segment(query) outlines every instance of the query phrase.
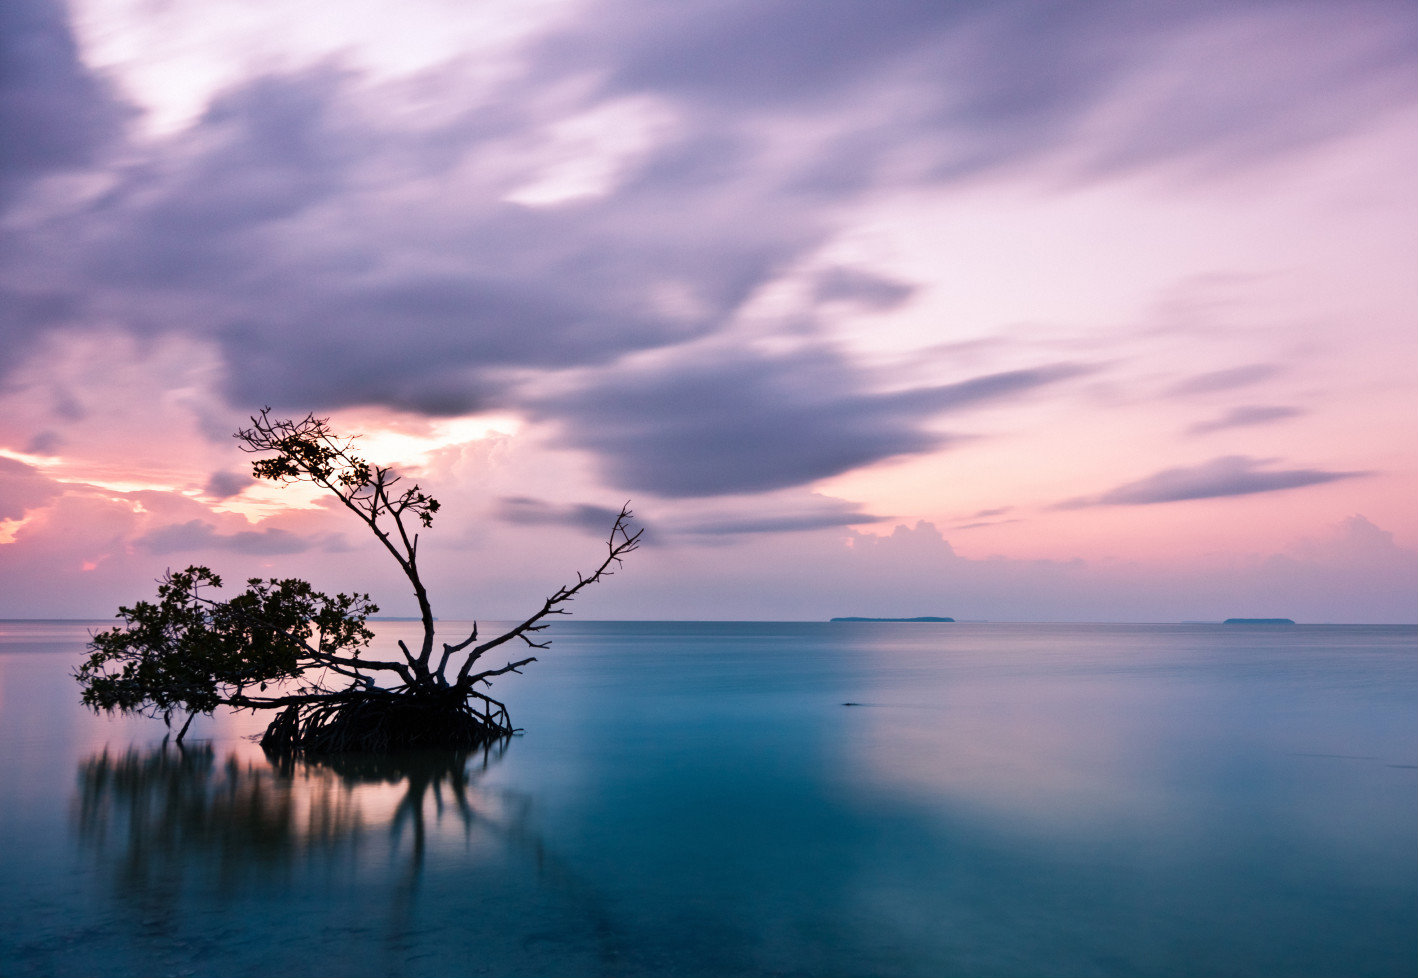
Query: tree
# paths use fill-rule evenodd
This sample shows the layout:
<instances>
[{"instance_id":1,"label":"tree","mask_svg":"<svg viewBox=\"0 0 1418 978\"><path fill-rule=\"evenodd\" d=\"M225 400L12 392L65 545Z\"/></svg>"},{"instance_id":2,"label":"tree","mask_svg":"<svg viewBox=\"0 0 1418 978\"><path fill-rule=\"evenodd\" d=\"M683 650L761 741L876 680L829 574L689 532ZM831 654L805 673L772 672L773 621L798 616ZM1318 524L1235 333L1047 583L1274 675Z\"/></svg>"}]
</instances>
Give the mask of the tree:
<instances>
[{"instance_id":1,"label":"tree","mask_svg":"<svg viewBox=\"0 0 1418 978\"><path fill-rule=\"evenodd\" d=\"M276 711L261 745L274 753L355 751L427 746L467 748L514 732L506 706L486 693L494 679L537 661L534 655L482 670L482 656L510 642L541 650L551 644L539 635L581 590L607 576L638 546L642 530L631 530L631 511L623 507L610 530L603 559L593 572L553 592L534 613L508 631L480 643L477 625L457 643L436 643L434 615L418 567L419 527L429 528L441 504L416 485L401 490L393 469L372 465L353 452L354 440L335 436L325 418L273 419L268 407L235 435L244 451L255 454L253 475L279 483L309 482L329 492L369 528L409 581L419 608L423 635L417 651L398 641L399 656L375 660L364 655L374 635L365 620L379 610L366 594L328 596L300 579L249 579L246 591L225 602L210 595L223 582L202 565L167 574L160 583L157 600L118 609L122 626L93 635L89 655L76 672L85 704L94 709L163 717L170 725L175 714L188 713L178 743L197 714L210 714L218 707Z\"/></svg>"}]
</instances>

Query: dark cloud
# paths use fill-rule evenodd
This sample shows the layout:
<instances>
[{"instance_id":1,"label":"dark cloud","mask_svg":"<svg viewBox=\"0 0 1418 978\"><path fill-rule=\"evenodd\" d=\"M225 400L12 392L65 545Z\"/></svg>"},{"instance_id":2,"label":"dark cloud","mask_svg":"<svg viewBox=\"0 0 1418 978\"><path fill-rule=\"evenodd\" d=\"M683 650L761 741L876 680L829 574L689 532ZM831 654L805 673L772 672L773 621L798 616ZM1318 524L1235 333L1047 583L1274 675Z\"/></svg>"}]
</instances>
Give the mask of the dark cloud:
<instances>
[{"instance_id":1,"label":"dark cloud","mask_svg":"<svg viewBox=\"0 0 1418 978\"><path fill-rule=\"evenodd\" d=\"M1299 416L1304 413L1303 409L1287 406L1239 406L1217 418L1192 425L1187 431L1191 434L1203 434L1238 427L1246 427L1271 423Z\"/></svg>"},{"instance_id":2,"label":"dark cloud","mask_svg":"<svg viewBox=\"0 0 1418 978\"><path fill-rule=\"evenodd\" d=\"M211 475L204 490L207 496L217 499L227 499L238 495L252 484L253 478L249 472L218 471Z\"/></svg>"},{"instance_id":3,"label":"dark cloud","mask_svg":"<svg viewBox=\"0 0 1418 978\"><path fill-rule=\"evenodd\" d=\"M800 512L778 513L768 512L741 514L721 514L695 518L681 519L669 523L665 528L673 533L701 536L735 536L749 534L800 532L877 523L890 518L862 512L855 504L838 504Z\"/></svg>"},{"instance_id":4,"label":"dark cloud","mask_svg":"<svg viewBox=\"0 0 1418 978\"><path fill-rule=\"evenodd\" d=\"M523 70L474 103L446 66L408 86L382 85L333 63L251 79L221 94L188 132L125 146L111 160L112 189L38 226L19 249L0 243L0 324L11 367L34 337L77 321L112 322L137 333L198 332L223 350L230 401L309 411L373 403L439 416L489 408L529 409L562 426L567 443L596 453L617 483L675 496L752 492L793 485L944 443L923 422L949 408L1025 392L1063 375L1029 370L889 394L861 368L823 355L687 364L673 349L727 330L750 296L812 255L836 231L835 215L882 186L958 179L997 164L1017 169L1065 148L1086 172L1202 158L1239 162L1361 126L1414 96L1414 5L1219 3L1177 5L710 0L657 3L623 0L574 8L573 21L525 48ZM0 195L56 168L96 164L121 135L124 110L80 61L62 8L36 0L14 0L0 8ZM537 208L515 203L518 186L536 175L499 164L571 117L644 95L673 120L604 192ZM910 300L912 286L841 268L817 280L815 301L888 309ZM1178 396L1224 390L1270 377L1276 368L1260 363L1194 378L1173 388ZM577 394L548 399L523 377L570 368L600 368ZM408 110L410 93L458 108L430 121ZM666 368L626 374L627 354L660 350Z\"/></svg>"},{"instance_id":5,"label":"dark cloud","mask_svg":"<svg viewBox=\"0 0 1418 978\"><path fill-rule=\"evenodd\" d=\"M40 343L49 331L65 326L75 319L82 305L76 297L53 291L40 291L22 286L12 287L0 280L0 343L6 354L0 362L0 386L5 380L8 367L22 362L26 354ZM4 272L3 253L5 249L5 234L0 230L0 275ZM0 135L0 144L5 141Z\"/></svg>"},{"instance_id":6,"label":"dark cloud","mask_svg":"<svg viewBox=\"0 0 1418 978\"><path fill-rule=\"evenodd\" d=\"M597 385L538 404L547 416L561 419L566 443L598 454L610 483L672 497L706 496L765 491L803 484L891 457L925 452L946 444L949 437L926 429L925 422L941 413L1023 394L1083 372L1078 365L1059 365L987 375L952 384L879 393L866 389L866 377L832 353L814 351L779 357L758 357L737 353L643 371L621 373Z\"/></svg>"},{"instance_id":7,"label":"dark cloud","mask_svg":"<svg viewBox=\"0 0 1418 978\"><path fill-rule=\"evenodd\" d=\"M896 89L893 115L844 136L819 157L829 169L839 162L836 184L851 183L850 171L868 175L883 152L909 138L935 151L937 174L958 175L1044 153L1078 136L1085 122L1091 122L1091 167L1103 171L1177 159L1224 157L1232 163L1347 131L1360 121L1353 110L1381 111L1404 106L1418 90L1413 71L1418 21L1412 6L1238 3L1156 4L890 1L865 8L848 0L781 0L774 2L694 0L673 4L616 2L591 8L578 30L569 31L546 50L546 59L577 71L603 71L612 92L654 92L674 96L704 115L806 116ZM1122 113L1101 113L1110 100L1128 104ZM1319 37L1344 37L1346 44L1315 44Z\"/></svg>"},{"instance_id":8,"label":"dark cloud","mask_svg":"<svg viewBox=\"0 0 1418 978\"><path fill-rule=\"evenodd\" d=\"M705 537L809 531L874 523L886 518L860 512L855 506L840 506L806 512L733 514L729 513L655 520L654 528L661 533ZM519 525L555 525L572 527L602 537L615 521L618 511L605 507L586 504L557 504L528 497L503 497L497 511L498 517L506 522Z\"/></svg>"},{"instance_id":9,"label":"dark cloud","mask_svg":"<svg viewBox=\"0 0 1418 978\"><path fill-rule=\"evenodd\" d=\"M1268 469L1277 460L1257 459L1246 456L1224 456L1196 466L1166 469L1140 480L1122 485L1095 497L1082 497L1059 504L1058 508L1068 509L1104 505L1141 505L1265 493L1320 484L1367 474L1363 472L1340 472L1309 469Z\"/></svg>"},{"instance_id":10,"label":"dark cloud","mask_svg":"<svg viewBox=\"0 0 1418 978\"><path fill-rule=\"evenodd\" d=\"M209 523L195 519L179 524L172 524L155 529L137 538L134 543L152 553L160 555L201 550L224 550L247 555L270 555L302 553L314 548L321 543L275 527L259 531L241 531L230 534L221 534Z\"/></svg>"},{"instance_id":11,"label":"dark cloud","mask_svg":"<svg viewBox=\"0 0 1418 978\"><path fill-rule=\"evenodd\" d=\"M775 199L776 186L746 169L723 173L721 157L692 141L667 146L614 194L568 207L529 208L503 199L516 185L493 179L461 189L452 203L438 192L418 194L394 211L381 202L392 170L437 186L451 164L443 155L410 150L377 112L379 98L362 105L349 77L331 68L256 80L220 99L190 133L172 139L163 164L136 168L78 227L80 273L106 286L96 308L140 331L203 329L226 353L230 399L238 403L333 407L374 402L430 414L454 414L508 403L500 371L606 364L629 352L685 342L720 328L752 292L823 237L823 223L795 201ZM493 142L507 135L462 119L437 135L457 148L455 160L501 150ZM48 242L56 264L72 264L73 227ZM520 139L548 119L526 118Z\"/></svg>"},{"instance_id":12,"label":"dark cloud","mask_svg":"<svg viewBox=\"0 0 1418 978\"><path fill-rule=\"evenodd\" d=\"M0 4L0 217L9 205L42 177L99 163L103 149L115 142L131 112L81 62L64 3L51 0L7 0ZM31 244L0 223L0 344L6 352L0 364L0 382L9 366L18 364L50 329L63 325L78 313L83 285L75 282L66 288L36 287L32 282L50 280L11 269L10 264L27 256Z\"/></svg>"},{"instance_id":13,"label":"dark cloud","mask_svg":"<svg viewBox=\"0 0 1418 978\"><path fill-rule=\"evenodd\" d=\"M850 0L780 0L771 4L745 0L728 3L693 1L679 4L605 4L585 20L581 30L550 45L548 53L586 63L588 50L615 66L608 83L615 89L659 91L718 106L747 110L830 104L852 88L913 53L928 51L950 28L979 14L978 3L890 2L877 5L869 16Z\"/></svg>"},{"instance_id":14,"label":"dark cloud","mask_svg":"<svg viewBox=\"0 0 1418 978\"><path fill-rule=\"evenodd\" d=\"M36 433L25 445L24 453L34 455L52 455L56 449L64 443L64 439L58 432L51 430L45 430Z\"/></svg>"},{"instance_id":15,"label":"dark cloud","mask_svg":"<svg viewBox=\"0 0 1418 978\"><path fill-rule=\"evenodd\" d=\"M766 533L796 532L877 522L883 518L865 514L858 517L825 514L815 515L782 516L755 518L750 517L691 523L675 527L676 532L691 534L714 535L732 535Z\"/></svg>"},{"instance_id":16,"label":"dark cloud","mask_svg":"<svg viewBox=\"0 0 1418 978\"><path fill-rule=\"evenodd\" d=\"M529 497L502 497L497 512L498 518L506 522L519 525L555 525L568 526L604 537L615 523L619 515L619 510L591 504L556 504Z\"/></svg>"},{"instance_id":17,"label":"dark cloud","mask_svg":"<svg viewBox=\"0 0 1418 978\"><path fill-rule=\"evenodd\" d=\"M39 332L75 320L83 306L76 297L68 293L19 288L7 289L0 290L0 328L8 333Z\"/></svg>"},{"instance_id":18,"label":"dark cloud","mask_svg":"<svg viewBox=\"0 0 1418 978\"><path fill-rule=\"evenodd\" d=\"M1038 387L1079 376L1091 372L1093 368L1082 364L1060 363L1037 368L1008 371L985 375L961 382L917 389L894 396L905 402L932 413L970 406L974 404L1025 393Z\"/></svg>"},{"instance_id":19,"label":"dark cloud","mask_svg":"<svg viewBox=\"0 0 1418 978\"><path fill-rule=\"evenodd\" d=\"M1252 385L1276 376L1281 372L1277 364L1255 363L1195 375L1174 384L1166 391L1167 395L1180 397L1221 392Z\"/></svg>"},{"instance_id":20,"label":"dark cloud","mask_svg":"<svg viewBox=\"0 0 1418 978\"><path fill-rule=\"evenodd\" d=\"M820 302L849 302L874 310L889 310L904 304L916 291L915 286L867 272L843 267L835 267L820 274L815 283L815 298Z\"/></svg>"},{"instance_id":21,"label":"dark cloud","mask_svg":"<svg viewBox=\"0 0 1418 978\"><path fill-rule=\"evenodd\" d=\"M261 76L218 97L189 131L170 138L162 147L163 156L126 169L121 182L95 205L86 228L89 247L83 255L84 272L98 281L127 288L154 289L166 294L208 289L222 296L241 295L257 278L276 286L293 268L281 268L282 250L271 248L271 238L342 190L360 173L361 156L378 146L377 134L355 131L340 111L352 77L324 66L284 76Z\"/></svg>"},{"instance_id":22,"label":"dark cloud","mask_svg":"<svg viewBox=\"0 0 1418 978\"><path fill-rule=\"evenodd\" d=\"M0 6L0 135L0 203L23 182L48 173L91 163L101 148L119 133L128 111L115 98L106 85L89 72L79 59L65 4L51 0L8 0Z\"/></svg>"}]
</instances>

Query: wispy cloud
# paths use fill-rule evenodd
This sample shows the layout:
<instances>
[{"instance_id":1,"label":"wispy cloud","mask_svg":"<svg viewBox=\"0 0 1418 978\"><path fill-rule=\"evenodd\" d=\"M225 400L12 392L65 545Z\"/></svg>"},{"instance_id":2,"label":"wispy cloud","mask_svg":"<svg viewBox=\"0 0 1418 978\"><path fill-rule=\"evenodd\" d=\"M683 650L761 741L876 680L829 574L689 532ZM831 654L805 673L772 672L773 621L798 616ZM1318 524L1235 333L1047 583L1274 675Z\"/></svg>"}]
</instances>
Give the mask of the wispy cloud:
<instances>
[{"instance_id":1,"label":"wispy cloud","mask_svg":"<svg viewBox=\"0 0 1418 978\"><path fill-rule=\"evenodd\" d=\"M1368 474L1363 472L1330 471L1311 469L1273 469L1274 459L1258 459L1246 456L1224 456L1196 466L1171 468L1157 472L1142 479L1122 485L1096 496L1075 498L1058 504L1058 508L1073 509L1091 506L1142 505L1273 492L1326 483Z\"/></svg>"},{"instance_id":2,"label":"wispy cloud","mask_svg":"<svg viewBox=\"0 0 1418 978\"><path fill-rule=\"evenodd\" d=\"M969 530L987 527L1007 524L1021 522L1022 520L1018 518L1012 518L1003 520L985 520L956 524L951 527L954 530Z\"/></svg>"},{"instance_id":3,"label":"wispy cloud","mask_svg":"<svg viewBox=\"0 0 1418 978\"><path fill-rule=\"evenodd\" d=\"M1272 423L1300 416L1305 413L1301 408L1287 406L1241 406L1232 409L1218 418L1192 425L1188 430L1188 434L1199 435L1239 427L1247 427Z\"/></svg>"},{"instance_id":4,"label":"wispy cloud","mask_svg":"<svg viewBox=\"0 0 1418 978\"><path fill-rule=\"evenodd\" d=\"M614 524L619 514L619 510L592 504L556 504L526 496L502 497L497 510L498 518L509 523L527 526L545 525L573 527L597 535L604 536Z\"/></svg>"},{"instance_id":5,"label":"wispy cloud","mask_svg":"<svg viewBox=\"0 0 1418 978\"><path fill-rule=\"evenodd\" d=\"M895 308L906 302L917 290L916 286L857 269L838 266L823 272L815 280L814 298L820 302L849 302L874 310L887 310Z\"/></svg>"},{"instance_id":6,"label":"wispy cloud","mask_svg":"<svg viewBox=\"0 0 1418 978\"><path fill-rule=\"evenodd\" d=\"M1280 373L1281 369L1278 364L1256 363L1195 375L1174 384L1167 390L1167 394L1180 397L1221 392L1252 385L1271 378Z\"/></svg>"},{"instance_id":7,"label":"wispy cloud","mask_svg":"<svg viewBox=\"0 0 1418 978\"><path fill-rule=\"evenodd\" d=\"M876 523L889 518L856 511L826 512L752 516L726 516L715 518L683 521L670 524L669 529L677 533L697 535L728 535L799 532Z\"/></svg>"},{"instance_id":8,"label":"wispy cloud","mask_svg":"<svg viewBox=\"0 0 1418 978\"><path fill-rule=\"evenodd\" d=\"M340 549L337 542L327 538L315 540L278 528L222 534L210 523L196 519L178 524L172 524L154 529L137 538L134 542L138 546L158 555L185 552L219 550L251 555L269 555L302 553L317 547Z\"/></svg>"}]
</instances>

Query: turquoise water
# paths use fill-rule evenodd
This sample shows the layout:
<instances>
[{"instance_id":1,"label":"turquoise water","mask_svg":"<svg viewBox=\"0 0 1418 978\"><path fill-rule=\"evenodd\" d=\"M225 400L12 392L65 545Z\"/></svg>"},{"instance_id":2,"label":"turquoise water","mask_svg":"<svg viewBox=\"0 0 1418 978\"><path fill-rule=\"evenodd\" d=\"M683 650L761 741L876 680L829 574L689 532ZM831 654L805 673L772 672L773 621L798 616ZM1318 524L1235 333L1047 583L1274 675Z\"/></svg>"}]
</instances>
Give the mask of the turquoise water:
<instances>
[{"instance_id":1,"label":"turquoise water","mask_svg":"<svg viewBox=\"0 0 1418 978\"><path fill-rule=\"evenodd\" d=\"M3 622L0 638L0 974L699 975L1397 975L1418 973L1418 628L1333 626L681 623L558 623L555 644L527 673L496 686L525 734L481 753L270 764L248 738L263 725L248 716L197 720L184 753L162 746L162 722L99 718L82 711L70 672L83 651L86 624ZM383 623L381 642L412 626Z\"/></svg>"}]
</instances>

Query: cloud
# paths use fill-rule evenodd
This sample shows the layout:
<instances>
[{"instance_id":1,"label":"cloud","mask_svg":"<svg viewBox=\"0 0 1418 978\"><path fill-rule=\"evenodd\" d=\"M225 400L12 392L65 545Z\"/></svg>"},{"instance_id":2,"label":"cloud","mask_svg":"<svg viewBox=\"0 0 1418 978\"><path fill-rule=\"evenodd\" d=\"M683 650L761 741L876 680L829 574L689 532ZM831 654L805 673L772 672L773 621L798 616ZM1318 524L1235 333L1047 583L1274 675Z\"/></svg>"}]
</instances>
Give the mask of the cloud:
<instances>
[{"instance_id":1,"label":"cloud","mask_svg":"<svg viewBox=\"0 0 1418 978\"><path fill-rule=\"evenodd\" d=\"M1239 366L1192 376L1171 386L1166 394L1180 397L1221 392L1252 385L1276 376L1281 370L1277 364L1256 363Z\"/></svg>"},{"instance_id":2,"label":"cloud","mask_svg":"<svg viewBox=\"0 0 1418 978\"><path fill-rule=\"evenodd\" d=\"M1005 520L1000 520L978 521L953 525L951 529L960 530L968 530L992 526L1021 522L1022 520L1018 518L1012 518Z\"/></svg>"},{"instance_id":3,"label":"cloud","mask_svg":"<svg viewBox=\"0 0 1418 978\"><path fill-rule=\"evenodd\" d=\"M884 517L862 514L806 514L791 516L740 517L688 523L675 527L676 532L692 534L719 535L796 532L877 522Z\"/></svg>"},{"instance_id":4,"label":"cloud","mask_svg":"<svg viewBox=\"0 0 1418 978\"><path fill-rule=\"evenodd\" d=\"M1238 427L1246 427L1265 424L1300 416L1305 413L1302 409L1288 406L1241 406L1232 409L1225 414L1212 420L1195 424L1188 429L1189 434L1198 435Z\"/></svg>"},{"instance_id":5,"label":"cloud","mask_svg":"<svg viewBox=\"0 0 1418 978\"><path fill-rule=\"evenodd\" d=\"M279 528L270 528L258 531L241 531L229 534L219 534L214 526L199 519L194 519L183 523L167 525L151 530L134 540L135 545L157 555L204 550L222 550L251 555L280 555L302 553L318 546L319 542Z\"/></svg>"},{"instance_id":6,"label":"cloud","mask_svg":"<svg viewBox=\"0 0 1418 978\"><path fill-rule=\"evenodd\" d=\"M1404 38L1412 37L1414 18L1406 8L1294 12L1259 4L1156 9L1080 4L1041 10L1033 5L892 3L880 9L847 2L687 2L669 5L622 1L579 8L556 31L521 52L527 67L469 101L455 62L412 82L383 85L331 61L247 80L220 94L191 130L125 151L136 162L117 171L114 189L54 227L48 242L30 242L74 275L51 301L74 304L138 330L208 329L224 345L232 401L322 407L378 403L434 415L507 404L511 396L498 373L509 368L555 368L612 361L634 350L674 346L724 328L747 296L808 255L834 232L833 205L851 203L878 186L947 181L996 162L1011 166L1072 145L1113 103L1146 85L1153 74L1179 79L1177 94L1202 92L1193 105L1173 100L1169 107L1218 122L1179 129L1144 109L1118 115L1107 137L1137 158L1171 157L1240 139L1280 121L1293 139L1325 136L1358 123L1412 95ZM57 162L92 159L123 115L79 60L59 8L30 0L5 7L47 55L23 59L18 95L27 124L55 147L44 152ZM645 105L670 121L650 128L643 147L603 191L555 206L528 207L510 201L531 172L565 162L546 134L565 122L626 105ZM1196 86L1241 68L1217 63L1208 44L1259 33L1277 54L1245 84ZM823 294L888 307L909 297L909 287L847 273L822 283ZM1348 112L1277 114L1299 88ZM439 100L467 107L429 120L409 99ZM1315 46L1305 31L1322 27L1345 44ZM919 172L890 169L904 157L924 161ZM7 147L49 145L44 139L7 140ZM324 369L302 368L318 354Z\"/></svg>"},{"instance_id":7,"label":"cloud","mask_svg":"<svg viewBox=\"0 0 1418 978\"><path fill-rule=\"evenodd\" d=\"M1415 94L1411 57L1418 31L1415 13L1378 4L1340 10L1319 5L1270 7L1262 3L1202 4L1168 8L1090 2L1041 8L1033 4L900 2L864 8L847 0L787 0L771 4L690 0L670 5L611 3L589 9L588 16L549 47L548 56L580 72L610 65L606 85L612 92L665 92L707 116L823 117L827 109L855 103L876 107L871 124L828 143L821 164L839 183L865 178L890 148L912 137L940 175L958 176L1048 153L1086 131L1091 139L1085 165L1096 172L1126 169L1181 158L1224 159L1229 165L1348 131L1360 104L1368 111L1400 107ZM1315 45L1320 36L1344 42Z\"/></svg>"},{"instance_id":8,"label":"cloud","mask_svg":"<svg viewBox=\"0 0 1418 978\"><path fill-rule=\"evenodd\" d=\"M1207 158L1234 166L1345 133L1413 100L1412 5L1359 6L910 3L867 5L839 0L570 4L565 20L518 51L523 69L469 86L474 67L453 60L392 84L332 60L248 78L220 93L187 131L124 143L125 108L80 58L61 6L17 0L0 12L5 72L0 102L0 162L0 203L36 205L22 248L0 241L0 325L10 371L37 335L99 322L144 336L197 333L222 351L221 389L230 404L320 411L371 404L437 416L492 409L531 413L561 431L563 443L591 453L614 484L677 497L775 490L948 444L927 422L949 409L1023 394L1066 375L1046 367L894 392L843 356L736 354L701 363L692 351L732 334L748 301L831 242L848 212L883 193L944 185L999 168L1014 175L1046 162L1080 177ZM518 192L568 159L558 128L608 111L639 137L593 190L529 205ZM819 276L807 308L763 328L770 333L836 302L885 311L912 301L912 285L844 267ZM1190 379L1172 393L1205 394L1263 380L1277 369L1261 363ZM36 176L79 165L102 177L100 194L37 190ZM573 393L548 396L562 372L578 371ZM658 368L626 366L633 354L657 353Z\"/></svg>"},{"instance_id":9,"label":"cloud","mask_svg":"<svg viewBox=\"0 0 1418 978\"><path fill-rule=\"evenodd\" d=\"M1287 555L1221 553L1157 563L1084 559L1034 560L962 555L929 521L899 526L886 535L828 530L791 536L747 536L734 545L698 551L693 572L673 551L647 549L627 571L634 588L602 594L596 612L606 615L721 619L818 620L845 614L888 617L934 614L999 621L1218 621L1235 615L1292 617L1303 622L1414 622L1418 586L1418 559L1412 550L1394 545L1384 530L1350 521Z\"/></svg>"},{"instance_id":10,"label":"cloud","mask_svg":"<svg viewBox=\"0 0 1418 978\"><path fill-rule=\"evenodd\" d=\"M818 275L815 284L815 297L818 302L850 302L875 311L883 311L897 308L907 301L916 291L915 286L859 270L838 266L825 271Z\"/></svg>"},{"instance_id":11,"label":"cloud","mask_svg":"<svg viewBox=\"0 0 1418 978\"><path fill-rule=\"evenodd\" d=\"M1110 505L1143 505L1201 499L1257 494L1320 484L1367 474L1363 472L1336 472L1312 469L1268 470L1264 468L1278 460L1253 458L1246 456L1224 456L1196 466L1165 469L1140 480L1119 486L1098 496L1077 498L1058 504L1057 508L1066 509Z\"/></svg>"},{"instance_id":12,"label":"cloud","mask_svg":"<svg viewBox=\"0 0 1418 978\"><path fill-rule=\"evenodd\" d=\"M749 512L723 512L666 520L663 528L671 533L699 536L737 536L747 534L793 533L877 523L889 518L862 512L858 505L837 500L824 504L820 503L788 511L775 511L761 506L752 508Z\"/></svg>"},{"instance_id":13,"label":"cloud","mask_svg":"<svg viewBox=\"0 0 1418 978\"><path fill-rule=\"evenodd\" d=\"M931 521L919 520L912 526L897 524L889 535L880 535L859 533L852 536L849 541L851 555L856 560L885 560L893 562L934 561L954 565L963 562L943 533Z\"/></svg>"},{"instance_id":14,"label":"cloud","mask_svg":"<svg viewBox=\"0 0 1418 978\"><path fill-rule=\"evenodd\" d=\"M968 530L992 526L1021 522L1022 518L1014 517L1006 519L995 519L995 517L1004 516L1014 511L1016 507L1008 506L983 509L975 512L969 517L967 522L953 525L951 529L960 530Z\"/></svg>"},{"instance_id":15,"label":"cloud","mask_svg":"<svg viewBox=\"0 0 1418 978\"><path fill-rule=\"evenodd\" d=\"M608 483L670 497L711 496L765 491L801 485L888 458L925 452L945 445L951 437L926 429L925 422L942 413L1021 395L1084 372L1081 365L1061 364L981 376L957 383L878 393L867 388L868 376L829 351L814 350L773 357L751 355L738 351L603 377L595 384L540 404L547 417L560 418L565 444L592 451L602 462Z\"/></svg>"},{"instance_id":16,"label":"cloud","mask_svg":"<svg viewBox=\"0 0 1418 978\"><path fill-rule=\"evenodd\" d=\"M80 59L64 4L47 0L7 0L0 8L0 65L0 131L6 135L0 142L0 205L17 184L49 172L76 167L91 162L108 142L117 136L129 112L102 81L86 69Z\"/></svg>"},{"instance_id":17,"label":"cloud","mask_svg":"<svg viewBox=\"0 0 1418 978\"><path fill-rule=\"evenodd\" d=\"M247 472L217 471L211 474L204 491L207 496L220 500L227 499L238 495L252 484L254 478Z\"/></svg>"},{"instance_id":18,"label":"cloud","mask_svg":"<svg viewBox=\"0 0 1418 978\"><path fill-rule=\"evenodd\" d=\"M1392 532L1382 529L1361 514L1355 514L1326 529L1323 533L1297 541L1287 551L1285 555L1306 563L1344 568L1364 567L1369 569L1387 566L1404 572L1404 577L1410 579L1418 575L1418 553L1398 545Z\"/></svg>"},{"instance_id":19,"label":"cloud","mask_svg":"<svg viewBox=\"0 0 1418 978\"><path fill-rule=\"evenodd\" d=\"M758 498L749 503L710 510L657 512L642 521L637 510L637 523L645 522L658 539L666 537L732 537L755 534L792 533L873 523L886 518L862 512L858 505L838 500L826 500L816 495L804 498ZM567 526L603 537L616 519L619 510L588 504L559 504L524 496L501 498L495 514L504 522L525 526Z\"/></svg>"},{"instance_id":20,"label":"cloud","mask_svg":"<svg viewBox=\"0 0 1418 978\"><path fill-rule=\"evenodd\" d=\"M501 371L608 364L627 352L686 342L722 326L750 293L824 237L824 224L798 202L778 200L776 182L747 170L702 172L696 145L666 146L659 164L612 194L570 207L526 207L506 200L535 158L485 174L461 161L505 154L559 114L461 119L436 132L401 132L397 110L343 72L322 68L254 80L220 98L191 131L170 139L162 166L135 167L76 228L33 244L72 267L64 250L81 241L75 273L100 287L84 292L90 310L144 331L187 329L197 320L226 354L228 393L234 402L327 407L377 403L427 414L457 414L509 402ZM508 104L539 101L532 91L507 92Z\"/></svg>"},{"instance_id":21,"label":"cloud","mask_svg":"<svg viewBox=\"0 0 1418 978\"><path fill-rule=\"evenodd\" d=\"M929 42L976 12L973 4L890 4L868 17L848 2L797 0L766 5L742 1L719 5L699 1L658 8L649 3L620 5L620 17L609 16L617 5L607 4L587 18L579 30L562 39L555 53L570 53L573 44L587 45L597 57L613 51L616 70L607 83L617 89L668 91L692 100L748 110L766 103L775 107L821 104L834 99L911 52L931 47Z\"/></svg>"},{"instance_id":22,"label":"cloud","mask_svg":"<svg viewBox=\"0 0 1418 978\"><path fill-rule=\"evenodd\" d=\"M17 520L23 518L27 511L43 505L61 493L61 488L57 483L32 466L0 455L0 520Z\"/></svg>"},{"instance_id":23,"label":"cloud","mask_svg":"<svg viewBox=\"0 0 1418 978\"><path fill-rule=\"evenodd\" d=\"M34 455L52 455L64 442L63 437L57 432L50 430L46 430L35 433L24 446L24 453Z\"/></svg>"},{"instance_id":24,"label":"cloud","mask_svg":"<svg viewBox=\"0 0 1418 978\"><path fill-rule=\"evenodd\" d=\"M560 505L529 497L502 497L497 512L498 518L509 523L526 526L569 526L599 536L604 537L615 523L619 513L618 509L589 504L572 504Z\"/></svg>"}]
</instances>

